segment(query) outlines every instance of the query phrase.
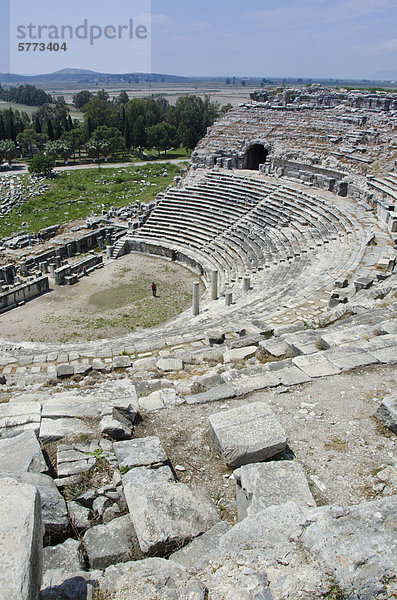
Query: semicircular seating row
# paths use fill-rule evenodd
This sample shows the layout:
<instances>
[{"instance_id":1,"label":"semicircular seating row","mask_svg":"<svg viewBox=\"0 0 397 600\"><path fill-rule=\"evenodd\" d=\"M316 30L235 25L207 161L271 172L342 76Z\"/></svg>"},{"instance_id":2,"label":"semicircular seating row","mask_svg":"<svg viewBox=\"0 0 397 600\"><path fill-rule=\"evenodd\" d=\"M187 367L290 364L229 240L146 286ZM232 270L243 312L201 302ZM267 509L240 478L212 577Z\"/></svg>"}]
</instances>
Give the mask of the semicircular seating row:
<instances>
[{"instance_id":1,"label":"semicircular seating row","mask_svg":"<svg viewBox=\"0 0 397 600\"><path fill-rule=\"evenodd\" d=\"M368 182L369 186L373 188L379 192L384 196L389 199L391 203L397 203L397 173L391 171L388 175L381 178L374 178Z\"/></svg>"},{"instance_id":2,"label":"semicircular seating row","mask_svg":"<svg viewBox=\"0 0 397 600\"><path fill-rule=\"evenodd\" d=\"M172 188L168 190L145 224L129 237L137 241L157 244L181 251L201 264L207 281L213 269L219 272L220 292L233 291L236 309L248 316L275 311L290 298L303 299L332 283L341 275L356 268L365 249L365 237L360 225L353 216L340 210L336 200L332 203L274 179L233 172L209 170L204 179L180 189ZM246 273L251 276L255 293L243 296L241 281Z\"/></svg>"}]
</instances>

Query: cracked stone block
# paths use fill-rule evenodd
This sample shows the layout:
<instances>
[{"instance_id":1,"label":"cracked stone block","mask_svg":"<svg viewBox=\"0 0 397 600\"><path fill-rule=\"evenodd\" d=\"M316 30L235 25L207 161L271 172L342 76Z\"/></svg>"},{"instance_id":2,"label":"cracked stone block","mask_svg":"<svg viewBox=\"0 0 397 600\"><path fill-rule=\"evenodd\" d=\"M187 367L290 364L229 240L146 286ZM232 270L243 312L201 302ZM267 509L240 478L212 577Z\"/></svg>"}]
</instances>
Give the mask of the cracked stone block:
<instances>
[{"instance_id":1,"label":"cracked stone block","mask_svg":"<svg viewBox=\"0 0 397 600\"><path fill-rule=\"evenodd\" d=\"M287 437L281 425L270 408L262 402L257 402L214 414L209 417L209 423L215 447L218 453L230 467L238 467L244 464L266 460L284 451L287 443Z\"/></svg>"}]
</instances>

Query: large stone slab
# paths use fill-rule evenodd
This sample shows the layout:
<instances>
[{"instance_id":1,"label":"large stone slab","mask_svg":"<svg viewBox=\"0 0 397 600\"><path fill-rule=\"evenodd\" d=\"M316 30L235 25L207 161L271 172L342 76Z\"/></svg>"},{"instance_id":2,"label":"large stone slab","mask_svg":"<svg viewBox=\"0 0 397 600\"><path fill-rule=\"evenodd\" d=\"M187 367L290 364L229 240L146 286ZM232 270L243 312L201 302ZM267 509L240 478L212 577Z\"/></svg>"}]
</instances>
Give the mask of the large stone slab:
<instances>
[{"instance_id":1,"label":"large stone slab","mask_svg":"<svg viewBox=\"0 0 397 600\"><path fill-rule=\"evenodd\" d=\"M349 370L360 367L378 363L378 360L371 354L357 347L350 347L352 346L344 348L337 348L326 351L324 354L331 363L341 370Z\"/></svg>"},{"instance_id":2,"label":"large stone slab","mask_svg":"<svg viewBox=\"0 0 397 600\"><path fill-rule=\"evenodd\" d=\"M256 346L247 346L245 347L237 348L233 349L229 349L223 354L223 358L225 363L234 362L238 362L246 359L250 357L254 356L257 351L258 350Z\"/></svg>"},{"instance_id":3,"label":"large stone slab","mask_svg":"<svg viewBox=\"0 0 397 600\"><path fill-rule=\"evenodd\" d=\"M51 477L41 473L28 472L24 473L6 474L12 477L20 483L29 484L36 488L40 495L42 520L45 528L46 535L60 532L64 530L68 527L68 516L66 504L56 485Z\"/></svg>"},{"instance_id":4,"label":"large stone slab","mask_svg":"<svg viewBox=\"0 0 397 600\"><path fill-rule=\"evenodd\" d=\"M362 348L376 358L379 362L387 364L393 364L397 363L397 334L391 334L376 337L363 344Z\"/></svg>"},{"instance_id":5,"label":"large stone slab","mask_svg":"<svg viewBox=\"0 0 397 600\"><path fill-rule=\"evenodd\" d=\"M200 404L222 400L236 397L237 393L237 386L230 384L221 384L205 392L200 393L188 396L185 396L185 399L188 404Z\"/></svg>"},{"instance_id":6,"label":"large stone slab","mask_svg":"<svg viewBox=\"0 0 397 600\"><path fill-rule=\"evenodd\" d=\"M205 533L191 541L188 545L170 555L170 560L182 565L190 572L197 573L205 566L208 560L208 555L215 555L219 549L219 541L222 535L231 529L231 525L225 521L220 521Z\"/></svg>"},{"instance_id":7,"label":"large stone slab","mask_svg":"<svg viewBox=\"0 0 397 600\"><path fill-rule=\"evenodd\" d=\"M37 472L47 472L48 468L43 455L35 433L32 431L26 431L12 438L0 439L0 473Z\"/></svg>"},{"instance_id":8,"label":"large stone slab","mask_svg":"<svg viewBox=\"0 0 397 600\"><path fill-rule=\"evenodd\" d=\"M120 468L129 467L131 468L145 466L158 466L168 463L168 458L159 438L155 436L149 436L144 438L139 438L131 440L116 442L113 446L117 461Z\"/></svg>"},{"instance_id":9,"label":"large stone slab","mask_svg":"<svg viewBox=\"0 0 397 600\"><path fill-rule=\"evenodd\" d=\"M270 363L269 370L275 374L283 385L288 386L295 385L308 382L312 379L292 362L292 360L286 360L278 362Z\"/></svg>"},{"instance_id":10,"label":"large stone slab","mask_svg":"<svg viewBox=\"0 0 397 600\"><path fill-rule=\"evenodd\" d=\"M301 539L303 544L320 562L328 570L334 574L339 585L353 600L373 600L377 598L393 598L397 592L396 580L397 550L397 524L396 520L397 510L397 495L386 498L349 507L331 506L316 510L310 518L313 522L305 531Z\"/></svg>"},{"instance_id":11,"label":"large stone slab","mask_svg":"<svg viewBox=\"0 0 397 600\"><path fill-rule=\"evenodd\" d=\"M180 483L167 483L160 482L145 486L128 483L124 489L126 500L142 552L153 555L170 551L208 530L220 520L215 507L201 488Z\"/></svg>"},{"instance_id":12,"label":"large stone slab","mask_svg":"<svg viewBox=\"0 0 397 600\"><path fill-rule=\"evenodd\" d=\"M381 421L384 426L388 428L396 434L397 434L397 395L387 396L389 397L384 398L376 412L375 415L378 420Z\"/></svg>"},{"instance_id":13,"label":"large stone slab","mask_svg":"<svg viewBox=\"0 0 397 600\"><path fill-rule=\"evenodd\" d=\"M329 360L320 351L315 354L297 356L292 362L302 370L307 375L312 378L328 376L338 374L342 371L339 368L329 362Z\"/></svg>"},{"instance_id":14,"label":"large stone slab","mask_svg":"<svg viewBox=\"0 0 397 600\"><path fill-rule=\"evenodd\" d=\"M286 435L281 425L270 408L262 402L257 402L214 414L208 418L215 447L218 453L226 462L229 466L236 467L253 462L264 461L284 451L287 441Z\"/></svg>"},{"instance_id":15,"label":"large stone slab","mask_svg":"<svg viewBox=\"0 0 397 600\"><path fill-rule=\"evenodd\" d=\"M191 577L183 567L171 561L160 558L150 558L135 562L129 562L122 564L108 567L99 582L99 588L105 594L106 590L117 600L147 599L152 598L158 600L205 600L207 596L206 588L201 582Z\"/></svg>"},{"instance_id":16,"label":"large stone slab","mask_svg":"<svg viewBox=\"0 0 397 600\"><path fill-rule=\"evenodd\" d=\"M8 477L0 480L0 581L1 597L8 600L38 600L40 588L42 571L42 543L43 529L41 517L40 498L38 491L31 485L20 483Z\"/></svg>"},{"instance_id":17,"label":"large stone slab","mask_svg":"<svg viewBox=\"0 0 397 600\"><path fill-rule=\"evenodd\" d=\"M161 358L157 361L156 365L159 370L167 372L172 371L177 371L182 369L183 367L183 361L179 359L175 358Z\"/></svg>"},{"instance_id":18,"label":"large stone slab","mask_svg":"<svg viewBox=\"0 0 397 600\"><path fill-rule=\"evenodd\" d=\"M83 538L83 543L92 569L104 569L113 564L140 558L136 551L136 536L129 516L125 515L114 519L105 525L98 525L88 529Z\"/></svg>"},{"instance_id":19,"label":"large stone slab","mask_svg":"<svg viewBox=\"0 0 397 600\"><path fill-rule=\"evenodd\" d=\"M283 504L287 501L294 501L303 508L317 506L310 491L305 474L300 464L295 461L272 461L265 463L257 463L244 465L233 473L237 483L237 507L239 520L243 519L248 515L256 514L269 506Z\"/></svg>"},{"instance_id":20,"label":"large stone slab","mask_svg":"<svg viewBox=\"0 0 397 600\"><path fill-rule=\"evenodd\" d=\"M73 418L42 418L40 429L39 436L43 443L53 442L72 435L88 435L97 433L97 427L91 422L85 419Z\"/></svg>"},{"instance_id":21,"label":"large stone slab","mask_svg":"<svg viewBox=\"0 0 397 600\"><path fill-rule=\"evenodd\" d=\"M0 404L0 438L11 437L28 430L32 430L38 433L40 427L41 411L41 404L38 402L23 402L19 403L14 403Z\"/></svg>"},{"instance_id":22,"label":"large stone slab","mask_svg":"<svg viewBox=\"0 0 397 600\"><path fill-rule=\"evenodd\" d=\"M47 546L43 551L43 573L50 570L61 569L65 572L72 573L79 571L84 570L84 561L81 543L79 541L69 538L64 542L55 546Z\"/></svg>"},{"instance_id":23,"label":"large stone slab","mask_svg":"<svg viewBox=\"0 0 397 600\"><path fill-rule=\"evenodd\" d=\"M122 476L122 479L124 487L127 483L131 483L134 485L141 485L145 486L152 483L159 482L175 482L175 478L170 467L168 466L162 466L157 468L143 467L138 467L131 469Z\"/></svg>"}]
</instances>

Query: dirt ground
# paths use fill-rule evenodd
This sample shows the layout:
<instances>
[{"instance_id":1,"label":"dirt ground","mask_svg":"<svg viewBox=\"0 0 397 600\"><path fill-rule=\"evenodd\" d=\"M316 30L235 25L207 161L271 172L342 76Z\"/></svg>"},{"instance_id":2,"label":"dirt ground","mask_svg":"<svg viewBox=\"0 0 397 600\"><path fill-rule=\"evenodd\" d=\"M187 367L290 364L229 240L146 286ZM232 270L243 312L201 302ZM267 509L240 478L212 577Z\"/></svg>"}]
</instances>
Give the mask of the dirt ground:
<instances>
[{"instance_id":1,"label":"dirt ground","mask_svg":"<svg viewBox=\"0 0 397 600\"><path fill-rule=\"evenodd\" d=\"M191 305L192 283L198 279L193 273L179 265L155 258L134 254L130 254L81 279L75 286L55 286L50 292L0 316L0 334L2 338L19 341L46 342L61 342L102 339L122 335L140 328L149 327L168 320L183 311ZM157 298L152 298L151 281L156 281L158 291Z\"/></svg>"},{"instance_id":2,"label":"dirt ground","mask_svg":"<svg viewBox=\"0 0 397 600\"><path fill-rule=\"evenodd\" d=\"M394 367L375 366L331 377L318 379L308 384L297 386L284 393L267 391L255 393L244 399L190 406L185 405L144 415L144 419L135 432L135 436L159 435L174 467L178 466L185 470L177 470L178 478L185 483L200 484L206 489L218 507L223 518L233 523L236 519L235 482L231 476L232 472L217 455L212 444L208 423L208 416L226 409L260 400L270 405L286 431L290 450L303 467L316 502L320 505L337 503L345 505L352 505L384 495L396 493L396 489L383 485L377 477L377 473L397 460L397 437L379 424L373 416L383 397L395 391L397 383L397 371Z\"/></svg>"}]
</instances>

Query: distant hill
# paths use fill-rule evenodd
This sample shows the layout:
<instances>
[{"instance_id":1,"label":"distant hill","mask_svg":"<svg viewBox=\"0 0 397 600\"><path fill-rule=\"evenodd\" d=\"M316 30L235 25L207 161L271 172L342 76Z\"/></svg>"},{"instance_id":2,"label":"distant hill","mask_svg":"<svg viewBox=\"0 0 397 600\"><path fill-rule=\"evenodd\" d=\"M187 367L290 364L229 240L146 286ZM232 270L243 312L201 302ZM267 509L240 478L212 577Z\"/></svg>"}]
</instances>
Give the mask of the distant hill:
<instances>
[{"instance_id":1,"label":"distant hill","mask_svg":"<svg viewBox=\"0 0 397 600\"><path fill-rule=\"evenodd\" d=\"M188 81L191 79L177 76L162 74L129 73L125 74L115 74L101 73L88 70L67 68L53 73L30 76L25 76L11 73L7 74L0 74L0 83L11 84L21 84L25 83L40 84L71 84L75 83L78 84L123 83L156 82L181 82Z\"/></svg>"}]
</instances>

